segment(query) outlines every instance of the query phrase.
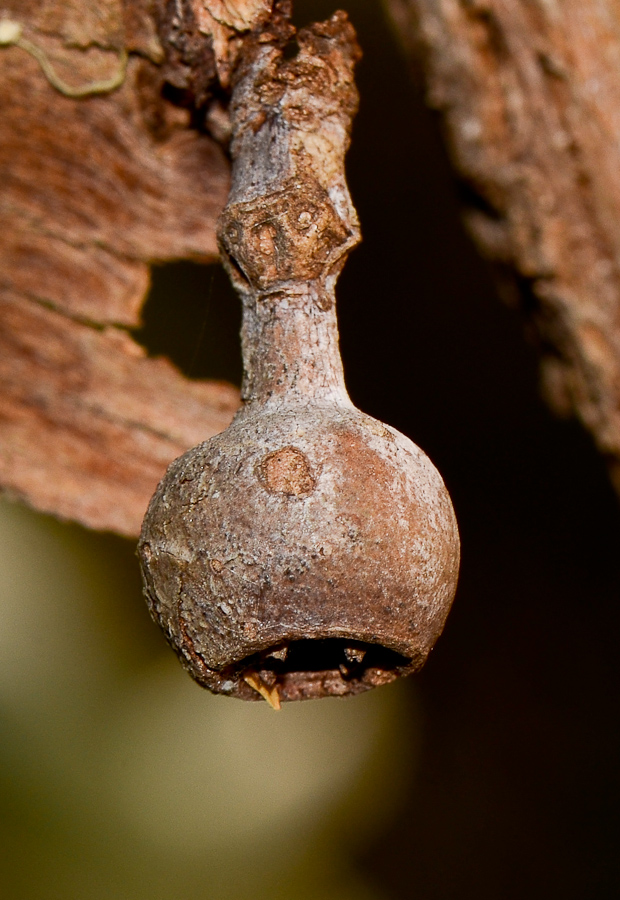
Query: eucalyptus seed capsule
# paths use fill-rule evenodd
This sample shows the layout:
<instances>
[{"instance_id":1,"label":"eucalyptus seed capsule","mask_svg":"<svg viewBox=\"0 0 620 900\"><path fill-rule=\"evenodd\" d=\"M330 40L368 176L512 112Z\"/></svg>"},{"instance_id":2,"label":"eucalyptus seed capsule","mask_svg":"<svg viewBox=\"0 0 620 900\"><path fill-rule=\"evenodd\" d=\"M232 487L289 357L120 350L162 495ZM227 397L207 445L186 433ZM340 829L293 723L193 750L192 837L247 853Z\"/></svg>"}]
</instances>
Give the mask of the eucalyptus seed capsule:
<instances>
[{"instance_id":1,"label":"eucalyptus seed capsule","mask_svg":"<svg viewBox=\"0 0 620 900\"><path fill-rule=\"evenodd\" d=\"M244 403L230 427L173 462L154 495L145 519L139 547L149 608L192 676L209 690L249 700L264 699L277 709L282 701L358 693L420 669L442 629L455 592L459 561L459 540L453 509L442 479L425 454L405 436L354 408L346 391L339 352L333 286L348 252L359 241L359 228L344 178L344 155L357 98L351 72L359 51L345 13L298 33L299 54L286 60L281 51L287 29L249 41L235 81L231 106L233 179L228 205L219 220L218 235L224 263L243 300Z\"/></svg>"}]
</instances>

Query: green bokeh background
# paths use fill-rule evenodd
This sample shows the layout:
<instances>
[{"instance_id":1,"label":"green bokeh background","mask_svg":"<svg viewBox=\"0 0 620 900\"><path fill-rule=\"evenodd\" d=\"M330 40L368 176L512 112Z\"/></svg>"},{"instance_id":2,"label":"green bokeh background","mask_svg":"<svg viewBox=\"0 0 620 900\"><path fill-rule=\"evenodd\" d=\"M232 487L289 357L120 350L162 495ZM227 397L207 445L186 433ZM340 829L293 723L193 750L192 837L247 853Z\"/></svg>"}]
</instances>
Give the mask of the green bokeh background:
<instances>
[{"instance_id":1,"label":"green bokeh background","mask_svg":"<svg viewBox=\"0 0 620 900\"><path fill-rule=\"evenodd\" d=\"M373 898L382 896L363 883L349 859L387 815L416 764L415 731L410 712L403 709L402 688L372 693L353 703L328 702L289 706L278 716L263 703L245 704L214 697L197 687L183 672L149 618L141 599L132 547L122 540L91 534L2 501L0 505L0 542L4 552L0 596L0 697L2 736L0 743L0 876L6 898L217 898L228 897Z\"/></svg>"}]
</instances>

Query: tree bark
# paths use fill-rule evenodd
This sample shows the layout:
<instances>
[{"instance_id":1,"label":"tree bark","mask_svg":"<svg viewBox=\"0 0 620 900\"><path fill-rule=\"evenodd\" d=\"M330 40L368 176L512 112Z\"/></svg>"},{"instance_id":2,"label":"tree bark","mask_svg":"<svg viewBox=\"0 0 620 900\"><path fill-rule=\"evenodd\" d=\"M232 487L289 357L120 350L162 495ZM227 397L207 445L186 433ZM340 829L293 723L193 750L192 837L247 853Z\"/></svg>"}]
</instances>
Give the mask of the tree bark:
<instances>
[{"instance_id":1,"label":"tree bark","mask_svg":"<svg viewBox=\"0 0 620 900\"><path fill-rule=\"evenodd\" d=\"M515 279L521 303L539 342L543 386L549 402L562 415L576 414L591 431L601 452L607 457L616 485L620 491L620 132L620 2L610 0L386 0L391 15L424 80L429 104L441 112L453 161L469 189L470 206L466 211L467 223L481 251Z\"/></svg>"},{"instance_id":2,"label":"tree bark","mask_svg":"<svg viewBox=\"0 0 620 900\"><path fill-rule=\"evenodd\" d=\"M19 3L4 8L4 19L20 25L25 41L43 51L59 78L79 91L119 70L119 46L131 53L121 87L73 100L52 84L37 60L19 44L0 47L0 77L3 87L3 112L0 142L2 233L0 237L0 485L37 508L93 527L136 536L148 500L169 462L190 446L225 428L238 404L238 391L225 384L189 382L165 359L149 359L127 330L140 324L140 310L149 286L149 264L173 259L216 260L215 222L228 193L229 167L221 148L206 131L190 127L192 110L163 99L164 78L173 81L189 107L204 102L216 70L210 39L198 31L191 17L173 28L160 9L161 38L155 13L145 2L69 4L63 2Z\"/></svg>"},{"instance_id":3,"label":"tree bark","mask_svg":"<svg viewBox=\"0 0 620 900\"><path fill-rule=\"evenodd\" d=\"M54 0L8 0L0 21L0 77L4 89L0 149L2 232L0 236L0 484L4 490L45 511L97 528L135 536L149 497L171 458L227 426L238 403L238 392L228 385L187 380L166 360L149 358L132 337L149 284L149 264L177 259L216 260L215 223L228 193L226 92L244 34L268 24L273 0L94 0L87 4ZM603 0L386 0L400 35L413 54L427 86L429 103L441 111L455 164L469 188L467 220L481 250L516 280L524 309L539 339L545 392L557 411L577 414L593 434L620 485L620 218L620 80L620 2Z\"/></svg>"}]
</instances>

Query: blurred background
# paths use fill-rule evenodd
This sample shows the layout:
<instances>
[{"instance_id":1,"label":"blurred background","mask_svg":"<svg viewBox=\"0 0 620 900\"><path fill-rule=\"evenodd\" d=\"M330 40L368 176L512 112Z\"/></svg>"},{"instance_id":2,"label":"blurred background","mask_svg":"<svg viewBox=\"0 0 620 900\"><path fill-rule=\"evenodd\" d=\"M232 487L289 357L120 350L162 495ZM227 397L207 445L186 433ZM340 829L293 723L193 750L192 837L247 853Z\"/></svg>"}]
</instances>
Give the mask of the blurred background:
<instances>
[{"instance_id":1,"label":"blurred background","mask_svg":"<svg viewBox=\"0 0 620 900\"><path fill-rule=\"evenodd\" d=\"M264 704L244 704L207 694L185 675L144 608L133 543L60 523L3 500L0 509L0 896L15 900L285 900L393 900L615 898L620 895L619 668L617 658L620 588L620 512L601 460L579 425L554 419L539 397L536 354L518 312L501 303L491 276L460 226L459 198L435 118L425 108L378 2L347 0L365 55L359 69L360 106L347 167L365 241L348 262L338 288L341 342L348 387L357 406L407 433L436 462L452 495L461 529L463 558L459 591L445 632L421 675L354 699L289 704L277 715ZM181 264L156 269L139 337L152 354L167 354L191 377L240 378L239 305L220 268ZM297 24L329 16L336 6L322 0L296 0Z\"/></svg>"}]
</instances>

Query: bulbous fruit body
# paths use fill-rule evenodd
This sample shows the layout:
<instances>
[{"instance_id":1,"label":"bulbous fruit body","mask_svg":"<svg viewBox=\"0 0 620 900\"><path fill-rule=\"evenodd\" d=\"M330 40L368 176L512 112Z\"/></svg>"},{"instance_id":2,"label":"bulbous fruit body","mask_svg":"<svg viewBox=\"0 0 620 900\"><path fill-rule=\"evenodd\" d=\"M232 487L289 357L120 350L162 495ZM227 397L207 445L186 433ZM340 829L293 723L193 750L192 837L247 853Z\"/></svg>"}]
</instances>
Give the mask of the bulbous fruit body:
<instances>
[{"instance_id":1,"label":"bulbous fruit body","mask_svg":"<svg viewBox=\"0 0 620 900\"><path fill-rule=\"evenodd\" d=\"M254 673L269 689L276 685L280 699L287 700L357 693L420 668L441 631L454 593L459 563L457 527L450 500L439 474L422 451L403 435L353 408L334 406L248 416L172 463L149 506L141 548L149 607L194 678L209 689L251 700L260 696L243 678Z\"/></svg>"},{"instance_id":2,"label":"bulbous fruit body","mask_svg":"<svg viewBox=\"0 0 620 900\"><path fill-rule=\"evenodd\" d=\"M346 392L338 346L334 285L347 253L360 240L357 219L344 179L344 155L357 98L351 73L358 54L354 34L343 12L298 34L298 55L286 60L282 51L291 33L287 21L271 22L269 34L250 38L236 79L231 103L233 179L229 200L217 226L223 261L243 301L244 402L230 428L175 460L155 493L146 515L139 547L147 599L152 613L195 680L213 691L247 699L264 698L277 707L280 701L357 693L420 668L441 630L455 591L460 553L454 513L442 480L423 452L404 436L355 409Z\"/></svg>"}]
</instances>

